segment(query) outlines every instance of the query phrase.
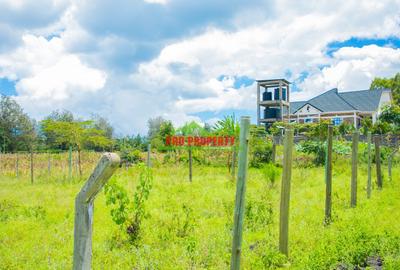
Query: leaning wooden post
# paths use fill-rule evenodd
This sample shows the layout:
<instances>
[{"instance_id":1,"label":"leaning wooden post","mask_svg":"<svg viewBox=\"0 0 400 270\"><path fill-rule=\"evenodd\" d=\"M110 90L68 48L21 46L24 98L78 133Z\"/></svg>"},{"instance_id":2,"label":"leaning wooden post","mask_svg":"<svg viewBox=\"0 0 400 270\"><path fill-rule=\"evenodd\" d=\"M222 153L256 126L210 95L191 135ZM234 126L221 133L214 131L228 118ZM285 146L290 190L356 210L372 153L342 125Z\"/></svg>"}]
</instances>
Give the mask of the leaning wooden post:
<instances>
[{"instance_id":1,"label":"leaning wooden post","mask_svg":"<svg viewBox=\"0 0 400 270\"><path fill-rule=\"evenodd\" d=\"M329 124L328 129L328 134L326 150L325 167L325 174L326 190L325 211L325 224L327 225L330 223L331 219L331 205L332 183L332 155L333 133L333 126Z\"/></svg>"},{"instance_id":2,"label":"leaning wooden post","mask_svg":"<svg viewBox=\"0 0 400 270\"><path fill-rule=\"evenodd\" d=\"M30 152L30 170L31 182L33 185L34 181L34 170L33 157L34 153L33 155L33 150L31 147Z\"/></svg>"},{"instance_id":3,"label":"leaning wooden post","mask_svg":"<svg viewBox=\"0 0 400 270\"><path fill-rule=\"evenodd\" d=\"M240 266L242 238L243 216L244 216L245 204L246 181L247 177L248 157L249 130L250 124L250 117L242 116L240 122L239 152L238 155L238 169L236 191L235 203L234 218L233 237L232 244L231 261L230 270L239 270Z\"/></svg>"},{"instance_id":4,"label":"leaning wooden post","mask_svg":"<svg viewBox=\"0 0 400 270\"><path fill-rule=\"evenodd\" d=\"M351 207L356 207L357 201L357 175L358 155L358 148L359 134L358 130L353 132L352 141L352 166L351 185Z\"/></svg>"},{"instance_id":5,"label":"leaning wooden post","mask_svg":"<svg viewBox=\"0 0 400 270\"><path fill-rule=\"evenodd\" d=\"M69 171L69 177L71 180L72 176L72 146L69 146L68 159L69 169L68 173Z\"/></svg>"},{"instance_id":6,"label":"leaning wooden post","mask_svg":"<svg viewBox=\"0 0 400 270\"><path fill-rule=\"evenodd\" d=\"M371 132L368 132L367 136L368 150L368 160L367 175L368 179L367 180L367 198L370 198L371 196L372 185L371 172Z\"/></svg>"},{"instance_id":7,"label":"leaning wooden post","mask_svg":"<svg viewBox=\"0 0 400 270\"><path fill-rule=\"evenodd\" d=\"M190 146L188 150L189 167L189 181L192 182L192 150Z\"/></svg>"},{"instance_id":8,"label":"leaning wooden post","mask_svg":"<svg viewBox=\"0 0 400 270\"><path fill-rule=\"evenodd\" d=\"M147 167L149 167L150 169L151 165L151 144L149 143L147 147Z\"/></svg>"},{"instance_id":9,"label":"leaning wooden post","mask_svg":"<svg viewBox=\"0 0 400 270\"><path fill-rule=\"evenodd\" d=\"M74 236L74 244L73 267L74 270L86 270L91 269L92 245L92 234L93 212L94 210L93 206L95 197L114 172L119 167L120 159L118 155L114 153L104 153L102 156L96 167L89 178L76 197L75 202L75 213Z\"/></svg>"},{"instance_id":10,"label":"leaning wooden post","mask_svg":"<svg viewBox=\"0 0 400 270\"><path fill-rule=\"evenodd\" d=\"M288 256L288 242L289 220L290 195L291 183L292 159L293 139L293 135L294 131L290 128L285 128L284 147L284 155L283 160L282 179L281 190L280 213L280 219L279 242L279 248L280 252Z\"/></svg>"},{"instance_id":11,"label":"leaning wooden post","mask_svg":"<svg viewBox=\"0 0 400 270\"><path fill-rule=\"evenodd\" d=\"M383 184L382 183L381 165L380 152L380 137L379 135L375 135L374 139L375 145L375 153L376 171L377 183L378 189L381 189Z\"/></svg>"}]
</instances>

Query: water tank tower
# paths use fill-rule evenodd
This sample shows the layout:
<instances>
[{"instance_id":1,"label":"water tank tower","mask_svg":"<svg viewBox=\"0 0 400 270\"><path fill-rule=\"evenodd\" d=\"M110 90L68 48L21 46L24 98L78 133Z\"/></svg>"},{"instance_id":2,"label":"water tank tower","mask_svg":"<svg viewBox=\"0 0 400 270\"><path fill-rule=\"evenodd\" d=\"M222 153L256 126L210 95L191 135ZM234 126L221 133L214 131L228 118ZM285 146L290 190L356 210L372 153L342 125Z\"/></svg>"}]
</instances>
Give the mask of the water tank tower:
<instances>
[{"instance_id":1,"label":"water tank tower","mask_svg":"<svg viewBox=\"0 0 400 270\"><path fill-rule=\"evenodd\" d=\"M273 79L271 80L257 80L257 125L265 125L267 129L276 121L289 121L290 106L289 83L286 79Z\"/></svg>"}]
</instances>

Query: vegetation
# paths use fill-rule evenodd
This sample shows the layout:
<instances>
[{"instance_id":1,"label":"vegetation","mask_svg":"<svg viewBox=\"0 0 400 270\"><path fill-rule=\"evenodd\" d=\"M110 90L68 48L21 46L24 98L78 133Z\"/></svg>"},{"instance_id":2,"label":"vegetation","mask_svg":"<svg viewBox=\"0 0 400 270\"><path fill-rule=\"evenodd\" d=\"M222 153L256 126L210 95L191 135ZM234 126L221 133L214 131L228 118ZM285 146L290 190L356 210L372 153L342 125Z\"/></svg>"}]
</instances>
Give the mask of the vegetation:
<instances>
[{"instance_id":1,"label":"vegetation","mask_svg":"<svg viewBox=\"0 0 400 270\"><path fill-rule=\"evenodd\" d=\"M74 198L96 163L101 151L118 151L125 165L118 169L96 201L93 246L93 269L228 269L230 260L235 186L233 179L237 146L227 149L193 147L193 182L188 182L188 152L178 148L172 150L165 147L165 138L172 135L217 136L239 136L239 124L234 115L225 117L212 126L191 122L175 128L171 121L159 117L148 120L148 135L114 136L112 126L101 116L94 115L88 119L77 118L69 111L55 111L38 123L27 116L14 100L2 96L0 103L0 142L3 152L0 157L0 269L71 269ZM383 163L384 185L382 190L373 189L371 200L366 198L365 189L367 174L367 144L359 143L358 198L357 208L349 208L351 165L351 142L345 141L355 128L345 122L334 128L333 163L332 224L324 226L325 179L323 166L325 159L327 121L307 124L275 123L267 133L263 127L251 126L249 146L249 166L246 196L242 257L243 269L354 269L381 264L387 269L400 269L400 227L398 223L400 202L397 198L400 182L399 159L394 155L389 159L393 166L390 182L386 174L388 158L394 151L389 147L381 146L381 159ZM282 146L277 145L275 164L271 163L273 150L272 135L281 135L285 127L292 127L297 134L308 139L296 144L292 177L290 221L289 257L280 254L277 247ZM383 108L381 118L373 125L371 120L363 120L361 132L365 135L369 131L391 137L399 133L400 113L397 97L395 105ZM398 75L390 81L381 79L374 81L374 88L391 87L396 94ZM27 155L6 152L43 151L47 152L32 154L35 181L31 185L29 180L31 159ZM152 169L143 166L148 143L152 145ZM77 150L70 161L65 150L72 146ZM72 177L67 177L67 165L72 164ZM372 179L377 178L373 169Z\"/></svg>"},{"instance_id":2,"label":"vegetation","mask_svg":"<svg viewBox=\"0 0 400 270\"><path fill-rule=\"evenodd\" d=\"M93 238L93 269L229 269L235 188L225 166L194 166L193 183L187 181L187 167L185 163L178 163L173 166L158 163L153 169L152 177L147 177L145 168L138 164L128 168L120 168L112 178L105 192L100 193L95 203ZM358 201L357 208L349 208L350 171L349 156L344 155L334 160L333 171L333 219L330 226L324 226L324 168L312 167L305 169L301 166L295 166L292 173L292 193L290 216L289 259L279 253L277 248L280 186L280 168L273 165L249 169L244 226L242 263L244 269L274 269L287 266L291 269L352 269L383 261L385 269L398 269L400 265L400 237L399 212L400 202L397 198L400 182L399 159L394 160L393 179L389 182L385 176L383 191L373 188L372 197L368 200L364 189L367 179L365 163L361 162L359 172ZM28 177L23 175L18 179L1 167L0 194L0 269L71 269L73 239L74 199L83 182L64 182L59 176L47 177L45 167L34 185L29 184ZM139 219L139 231L127 229ZM293 158L302 159L306 154L296 152ZM278 157L282 155L282 148L278 147ZM386 176L386 166L384 162L383 172ZM127 231L140 233L130 235ZM374 170L371 178L376 179Z\"/></svg>"}]
</instances>

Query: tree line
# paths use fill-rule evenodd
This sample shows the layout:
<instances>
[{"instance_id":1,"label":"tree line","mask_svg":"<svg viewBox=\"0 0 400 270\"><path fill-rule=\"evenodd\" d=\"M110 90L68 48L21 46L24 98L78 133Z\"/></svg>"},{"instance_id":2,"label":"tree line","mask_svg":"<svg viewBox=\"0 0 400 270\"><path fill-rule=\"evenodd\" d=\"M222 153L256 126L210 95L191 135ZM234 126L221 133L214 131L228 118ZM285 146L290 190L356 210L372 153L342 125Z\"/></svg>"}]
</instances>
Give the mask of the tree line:
<instances>
[{"instance_id":1,"label":"tree line","mask_svg":"<svg viewBox=\"0 0 400 270\"><path fill-rule=\"evenodd\" d=\"M161 117L152 118L148 120L148 135L130 135L122 137L116 137L112 126L107 119L98 115L92 115L89 119L85 119L77 117L67 110L57 110L52 112L41 121L37 121L26 114L15 100L7 96L1 96L0 101L0 152L33 151L62 151L72 147L79 152L83 150L106 151L122 151L129 152L133 149L140 151L145 151L149 142L157 150L162 151L167 136L178 135L184 135L207 136L211 135L232 136L237 136L239 131L238 122L234 115L225 117L213 125L207 124L201 125L195 121L189 122L180 127L174 127L172 122ZM392 90L393 104L384 108L377 122L373 126L370 118L362 121L362 132L367 130L381 134L392 133L399 134L400 130L400 72L392 78L375 78L370 87L371 91L384 88ZM305 133L316 134L321 127L317 124L295 125L295 133ZM343 123L338 128L339 133L344 134L352 132L352 126ZM277 123L268 131L273 134L278 134L283 123ZM252 126L252 133L262 136L266 133Z\"/></svg>"}]
</instances>

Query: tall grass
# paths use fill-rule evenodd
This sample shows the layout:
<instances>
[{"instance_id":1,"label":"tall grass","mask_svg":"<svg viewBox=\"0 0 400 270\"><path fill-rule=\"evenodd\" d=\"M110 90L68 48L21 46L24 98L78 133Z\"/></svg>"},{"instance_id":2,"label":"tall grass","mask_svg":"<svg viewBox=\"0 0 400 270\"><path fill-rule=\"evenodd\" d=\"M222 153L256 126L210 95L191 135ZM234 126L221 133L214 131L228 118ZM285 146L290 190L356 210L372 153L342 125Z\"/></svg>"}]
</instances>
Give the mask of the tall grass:
<instances>
[{"instance_id":1,"label":"tall grass","mask_svg":"<svg viewBox=\"0 0 400 270\"><path fill-rule=\"evenodd\" d=\"M324 207L325 197L324 168L311 166L305 168L297 166L293 169L290 214L289 243L289 260L278 253L278 220L280 177L273 186L263 169L249 168L243 241L242 269L274 269L284 267L292 269L335 269L339 265L353 269L356 265L364 266L367 260L379 257L384 261L385 269L400 269L400 202L399 198L400 182L400 169L397 162L393 168L393 179L390 183L385 176L383 190L379 191L374 186L371 199L366 198L366 168L363 163L359 169L358 203L356 208L350 208L350 159L346 157L335 159L333 167L332 224L324 227ZM153 170L153 187L146 205L148 216L141 224L141 239L134 245L130 244L120 227L113 222L103 193L99 194L95 204L93 242L93 269L229 269L235 188L227 167L203 166L195 164L193 171L193 183L187 182L188 169L185 163L166 165L158 163ZM57 175L46 176L45 156L41 171L37 170L37 181L32 186L26 178L16 179L11 170L6 174L0 173L0 269L70 269L72 265L74 198L84 181L60 181ZM112 180L125 187L132 197L139 180L139 170L134 166L127 169L123 167L117 171ZM94 160L85 166L87 175L95 165ZM382 169L386 177L386 165Z\"/></svg>"}]
</instances>

